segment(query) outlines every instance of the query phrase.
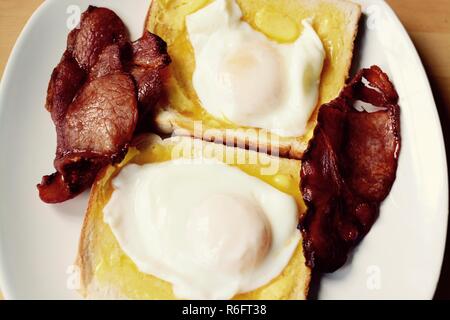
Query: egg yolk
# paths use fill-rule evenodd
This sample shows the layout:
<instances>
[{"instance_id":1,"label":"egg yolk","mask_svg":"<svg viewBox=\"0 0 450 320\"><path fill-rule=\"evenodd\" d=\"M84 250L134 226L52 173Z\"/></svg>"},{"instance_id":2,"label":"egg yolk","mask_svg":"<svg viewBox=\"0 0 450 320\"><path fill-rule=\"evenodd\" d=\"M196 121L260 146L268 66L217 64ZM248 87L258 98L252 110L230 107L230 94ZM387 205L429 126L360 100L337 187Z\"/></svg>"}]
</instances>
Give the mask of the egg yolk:
<instances>
[{"instance_id":1,"label":"egg yolk","mask_svg":"<svg viewBox=\"0 0 450 320\"><path fill-rule=\"evenodd\" d=\"M188 230L192 237L191 245L198 262L206 268L229 274L239 274L251 270L261 262L267 254L271 244L271 231L270 224L261 207L252 201L239 195L217 194L201 201L198 206L192 209L187 225Z\"/></svg>"},{"instance_id":2,"label":"egg yolk","mask_svg":"<svg viewBox=\"0 0 450 320\"><path fill-rule=\"evenodd\" d=\"M261 42L254 41L251 43L246 43L234 49L223 59L221 69L219 72L219 84L223 87L223 91L226 96L232 97L234 105L240 106L239 113L235 115L243 114L246 116L257 116L272 111L279 105L279 101L283 85L282 77L280 73L280 59L276 51L272 48Z\"/></svg>"}]
</instances>

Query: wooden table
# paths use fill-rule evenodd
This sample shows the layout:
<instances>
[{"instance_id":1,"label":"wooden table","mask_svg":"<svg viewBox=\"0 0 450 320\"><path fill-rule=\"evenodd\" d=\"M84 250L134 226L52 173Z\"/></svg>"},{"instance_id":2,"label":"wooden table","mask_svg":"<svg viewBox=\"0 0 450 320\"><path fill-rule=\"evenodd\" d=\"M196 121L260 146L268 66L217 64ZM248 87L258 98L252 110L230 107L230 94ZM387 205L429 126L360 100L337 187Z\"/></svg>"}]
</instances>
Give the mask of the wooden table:
<instances>
[{"instance_id":1,"label":"wooden table","mask_svg":"<svg viewBox=\"0 0 450 320\"><path fill-rule=\"evenodd\" d=\"M386 0L396 12L407 29L417 48L427 71L432 86L443 128L447 149L450 150L450 0L432 0L428 1L418 0ZM20 32L30 15L44 1L40 0L0 0L0 76L1 76L11 50ZM450 237L448 237L445 259L442 270L443 270L435 297L439 299L450 299ZM447 155L448 163L450 163L450 156Z\"/></svg>"}]
</instances>

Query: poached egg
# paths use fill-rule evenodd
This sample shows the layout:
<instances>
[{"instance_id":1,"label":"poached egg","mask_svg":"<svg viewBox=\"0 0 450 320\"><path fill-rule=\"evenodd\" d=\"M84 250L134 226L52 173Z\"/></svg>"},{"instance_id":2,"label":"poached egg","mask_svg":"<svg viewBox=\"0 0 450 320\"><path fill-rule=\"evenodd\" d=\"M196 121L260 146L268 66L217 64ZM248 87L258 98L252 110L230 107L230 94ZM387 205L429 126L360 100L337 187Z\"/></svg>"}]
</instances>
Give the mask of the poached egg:
<instances>
[{"instance_id":1,"label":"poached egg","mask_svg":"<svg viewBox=\"0 0 450 320\"><path fill-rule=\"evenodd\" d=\"M268 283L282 272L290 260L299 243L301 236L297 229L298 209L295 199L264 182L218 160L204 159L202 163L185 160L173 160L142 165L131 164L124 167L112 182L114 190L112 196L103 210L104 220L109 226L122 249L136 265L140 271L155 276L172 284L174 294L179 298L194 299L229 299L237 294L254 290Z\"/></svg>"},{"instance_id":2,"label":"poached egg","mask_svg":"<svg viewBox=\"0 0 450 320\"><path fill-rule=\"evenodd\" d=\"M193 86L203 108L214 116L244 126L261 128L282 136L300 136L305 133L307 123L318 102L320 80L325 54L322 42L312 27L310 20L303 20L303 32L293 43L283 44L271 40L242 20L242 13L235 0L216 0L209 5L186 17L186 25L189 38L195 54L195 69L193 75Z\"/></svg>"}]
</instances>

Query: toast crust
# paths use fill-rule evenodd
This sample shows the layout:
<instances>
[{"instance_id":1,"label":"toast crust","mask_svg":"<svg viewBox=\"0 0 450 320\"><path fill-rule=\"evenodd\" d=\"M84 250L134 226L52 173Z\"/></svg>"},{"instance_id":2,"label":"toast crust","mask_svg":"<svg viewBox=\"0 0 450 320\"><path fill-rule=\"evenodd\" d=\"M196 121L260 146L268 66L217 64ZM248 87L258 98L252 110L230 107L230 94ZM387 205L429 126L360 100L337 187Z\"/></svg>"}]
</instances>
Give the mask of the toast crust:
<instances>
[{"instance_id":1,"label":"toast crust","mask_svg":"<svg viewBox=\"0 0 450 320\"><path fill-rule=\"evenodd\" d=\"M91 188L90 193L91 195L88 202L88 205L82 227L78 247L78 251L75 265L79 267L80 277L80 287L79 292L84 297L89 297L91 294L89 288L93 280L94 272L92 268L94 264L91 258L90 244L93 242L91 236L94 231L94 221L93 216L96 196L91 196L98 193L100 188L99 181L105 174L108 167L104 167L98 174L96 179Z\"/></svg>"},{"instance_id":2,"label":"toast crust","mask_svg":"<svg viewBox=\"0 0 450 320\"><path fill-rule=\"evenodd\" d=\"M97 234L96 223L97 219L96 214L98 204L96 201L101 190L104 186L101 180L107 175L114 174L116 170L112 170L114 166L110 166L103 169L98 175L92 187L91 193L80 237L76 264L79 268L80 272L80 287L79 292L84 298L91 299L129 299L126 295L112 283L106 284L99 282L95 275L95 259L97 240L101 235ZM311 276L311 271L305 264L301 269L301 274L299 274L295 285L292 289L289 295L289 299L302 300L307 298ZM257 153L265 163L269 160L281 160L286 168L296 168L300 165L297 160L287 159L281 159L265 154ZM254 152L203 141L201 141L203 147L207 147L214 152L223 152L232 148L238 152ZM173 143L173 139L181 139L194 141L194 139L187 137L181 137L162 140L157 136L153 135L152 142L146 146L150 147L152 143L165 144ZM302 260L304 263L304 256Z\"/></svg>"},{"instance_id":3,"label":"toast crust","mask_svg":"<svg viewBox=\"0 0 450 320\"><path fill-rule=\"evenodd\" d=\"M181 124L184 123L194 122L189 117L181 114L169 105L159 105L155 113L154 124L156 130L160 133L166 135L178 135L187 136L217 143L222 143L264 152L271 154L276 154L281 157L296 159L301 159L306 148L316 122L319 106L316 106L308 122L309 133L304 136L287 138L268 133L265 129L253 128L259 133L256 135L248 135L242 134L241 129L220 129L208 127L207 124L203 123L203 130L199 132L187 128ZM358 26L361 15L361 7L359 4L345 0L295 0L303 3L307 6L314 6L325 3L332 4L341 9L345 15L346 27L346 31L349 35L348 48L348 53L346 56L346 60L341 62L345 67L346 73L343 75L345 80L342 84L342 88L348 78L353 56L354 44L358 31ZM156 1L152 1L148 12L146 25L148 30L152 31L157 22L156 15L158 10ZM260 136L268 136L268 139L259 139ZM274 153L269 150L276 150ZM209 133L213 130L214 134Z\"/></svg>"}]
</instances>

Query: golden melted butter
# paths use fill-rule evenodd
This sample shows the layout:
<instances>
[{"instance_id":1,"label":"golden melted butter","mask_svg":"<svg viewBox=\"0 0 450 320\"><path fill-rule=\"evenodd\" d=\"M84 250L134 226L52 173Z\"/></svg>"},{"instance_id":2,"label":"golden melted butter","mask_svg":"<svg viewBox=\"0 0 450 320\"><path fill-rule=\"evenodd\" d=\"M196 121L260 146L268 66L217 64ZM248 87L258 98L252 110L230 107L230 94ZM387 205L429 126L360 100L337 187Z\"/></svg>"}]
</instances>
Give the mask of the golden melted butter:
<instances>
[{"instance_id":1,"label":"golden melted butter","mask_svg":"<svg viewBox=\"0 0 450 320\"><path fill-rule=\"evenodd\" d=\"M142 151L132 148L123 162L115 167L110 166L107 170L102 179L95 184L91 197L92 210L88 213L94 215L90 220L94 227L93 235L94 239L90 244L94 250L92 270L98 282L110 285L114 284L121 293L127 297L134 299L175 299L171 284L148 274L140 272L130 258L122 251L109 226L103 222L103 208L108 201L113 191L111 181L118 173L122 167L128 163L142 164L166 161L177 157L178 152L174 152L174 144L153 143ZM271 175L264 175L261 169L269 165L258 159L256 164L238 164L247 161L257 153L252 154L240 148L238 152L230 157L228 153L211 153L211 157L215 158L237 167L248 174L257 177L273 186L281 191L294 196L299 206L299 215L306 210L299 191L299 179L300 161L286 160L279 162L279 168ZM266 285L254 291L238 295L234 299L288 299L296 288L296 283L301 279L309 279L309 271L306 267L301 243L287 266L279 276ZM191 158L195 154L193 150L190 154L183 153L184 158ZM201 152L206 156L206 149Z\"/></svg>"},{"instance_id":2,"label":"golden melted butter","mask_svg":"<svg viewBox=\"0 0 450 320\"><path fill-rule=\"evenodd\" d=\"M313 18L312 25L322 41L326 55L319 91L319 105L328 102L337 96L345 83L347 73L348 49L344 48L343 35L347 34L344 14L332 3L324 3L313 6L305 6L305 2L288 0L236 0L242 11L244 20L250 24L253 28L263 33L272 40L283 43L295 41L304 29L300 22L304 19ZM195 56L185 26L185 17L209 4L212 0L154 0L149 21L147 28L152 32L157 34L168 43L168 50L173 61L170 67L170 75L167 82L168 102L171 107L194 121L202 120L205 127L227 129L236 129L236 125L223 119L216 119L205 111L201 106L192 84L192 77L195 67ZM302 140L307 142L312 134L317 114L314 112L308 124L308 130ZM184 121L174 120L179 127L190 129L192 125ZM290 138L279 137L280 143Z\"/></svg>"},{"instance_id":3,"label":"golden melted butter","mask_svg":"<svg viewBox=\"0 0 450 320\"><path fill-rule=\"evenodd\" d=\"M299 29L298 24L287 16L279 12L272 10L270 7L266 6L258 10L255 15L254 22L254 28L265 34L272 39L277 41L281 43L285 43L294 42L299 36Z\"/></svg>"}]
</instances>

